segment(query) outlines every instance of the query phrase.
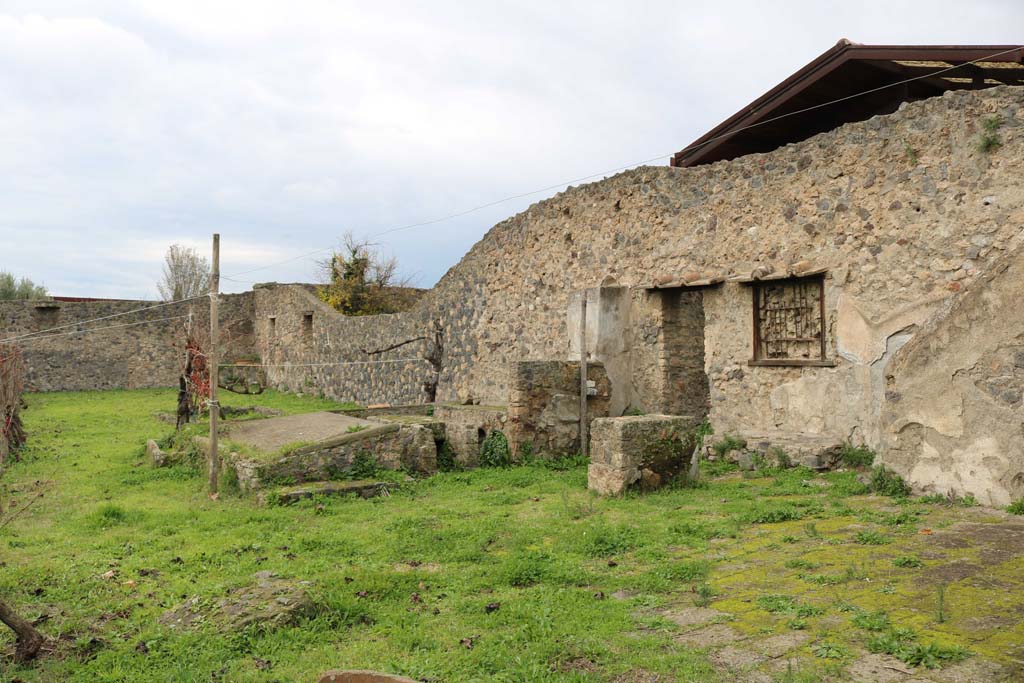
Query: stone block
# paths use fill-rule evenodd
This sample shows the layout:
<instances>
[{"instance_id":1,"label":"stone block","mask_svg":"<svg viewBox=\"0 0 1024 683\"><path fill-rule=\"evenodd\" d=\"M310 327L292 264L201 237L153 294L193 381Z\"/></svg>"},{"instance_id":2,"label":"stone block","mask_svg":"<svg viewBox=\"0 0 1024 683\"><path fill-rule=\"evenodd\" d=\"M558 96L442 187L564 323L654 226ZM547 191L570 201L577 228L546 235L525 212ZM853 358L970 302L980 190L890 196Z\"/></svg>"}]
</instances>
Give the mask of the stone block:
<instances>
[{"instance_id":1,"label":"stone block","mask_svg":"<svg viewBox=\"0 0 1024 683\"><path fill-rule=\"evenodd\" d=\"M156 441L151 439L146 442L146 451L147 455L150 459L151 463L154 467L162 467L169 464L169 458L167 454L162 451Z\"/></svg>"},{"instance_id":2,"label":"stone block","mask_svg":"<svg viewBox=\"0 0 1024 683\"><path fill-rule=\"evenodd\" d=\"M755 469L754 456L752 452L744 450L745 451L739 451L737 458L737 463L740 470L747 471L751 471Z\"/></svg>"},{"instance_id":3,"label":"stone block","mask_svg":"<svg viewBox=\"0 0 1024 683\"><path fill-rule=\"evenodd\" d=\"M604 495L618 495L639 481L642 489L649 490L657 488L684 472L690 461L694 445L693 429L696 425L694 418L683 416L646 415L595 419L591 426L591 464L588 473L588 488Z\"/></svg>"}]
</instances>

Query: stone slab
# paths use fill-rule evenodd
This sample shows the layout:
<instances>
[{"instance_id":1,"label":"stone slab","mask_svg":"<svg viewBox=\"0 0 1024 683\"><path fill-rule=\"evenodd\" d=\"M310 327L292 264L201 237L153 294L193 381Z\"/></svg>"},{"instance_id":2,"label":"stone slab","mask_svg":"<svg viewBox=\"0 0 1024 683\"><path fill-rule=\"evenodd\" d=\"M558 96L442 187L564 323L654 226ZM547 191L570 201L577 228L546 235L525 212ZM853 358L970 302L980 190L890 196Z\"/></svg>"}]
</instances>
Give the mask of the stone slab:
<instances>
[{"instance_id":1,"label":"stone slab","mask_svg":"<svg viewBox=\"0 0 1024 683\"><path fill-rule=\"evenodd\" d=\"M316 442L323 441L346 434L351 427L371 428L380 424L359 418L323 411L289 416L247 421L231 424L227 429L226 438L258 450L271 452L289 444L300 442Z\"/></svg>"}]
</instances>

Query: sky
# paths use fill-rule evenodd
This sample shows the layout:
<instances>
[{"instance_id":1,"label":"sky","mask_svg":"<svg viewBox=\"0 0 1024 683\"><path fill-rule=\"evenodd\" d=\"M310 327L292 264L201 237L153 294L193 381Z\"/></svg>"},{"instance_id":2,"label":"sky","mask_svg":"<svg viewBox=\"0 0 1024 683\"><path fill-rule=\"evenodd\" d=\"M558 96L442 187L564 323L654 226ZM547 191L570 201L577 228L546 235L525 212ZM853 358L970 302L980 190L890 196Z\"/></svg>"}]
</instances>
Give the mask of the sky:
<instances>
[{"instance_id":1,"label":"sky","mask_svg":"<svg viewBox=\"0 0 1024 683\"><path fill-rule=\"evenodd\" d=\"M658 164L843 38L862 43L1011 44L1024 41L1024 4L1016 0L930 1L648 2L469 2L140 0L136 2L0 0L0 269L44 283L54 295L154 298L164 253L175 242L209 253L212 232L221 234L222 290L243 292L255 281L316 281L319 263L348 231L398 258L402 273L424 288L432 286L492 225L557 192L549 189L431 225L378 235L398 227L438 219L502 199L652 159Z\"/></svg>"}]
</instances>

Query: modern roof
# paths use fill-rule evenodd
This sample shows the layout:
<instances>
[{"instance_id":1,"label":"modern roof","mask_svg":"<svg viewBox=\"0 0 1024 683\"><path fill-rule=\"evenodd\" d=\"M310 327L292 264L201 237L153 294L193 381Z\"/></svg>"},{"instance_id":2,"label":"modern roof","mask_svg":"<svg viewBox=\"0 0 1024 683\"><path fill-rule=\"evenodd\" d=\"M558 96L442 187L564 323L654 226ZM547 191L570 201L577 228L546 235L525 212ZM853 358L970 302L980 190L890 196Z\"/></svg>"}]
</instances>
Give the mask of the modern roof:
<instances>
[{"instance_id":1,"label":"modern roof","mask_svg":"<svg viewBox=\"0 0 1024 683\"><path fill-rule=\"evenodd\" d=\"M672 157L671 166L688 167L736 157L755 152L766 152L848 123L895 111L901 103L939 95L949 90L986 88L1001 84L1024 85L1024 45L861 45L844 39L820 56Z\"/></svg>"}]
</instances>

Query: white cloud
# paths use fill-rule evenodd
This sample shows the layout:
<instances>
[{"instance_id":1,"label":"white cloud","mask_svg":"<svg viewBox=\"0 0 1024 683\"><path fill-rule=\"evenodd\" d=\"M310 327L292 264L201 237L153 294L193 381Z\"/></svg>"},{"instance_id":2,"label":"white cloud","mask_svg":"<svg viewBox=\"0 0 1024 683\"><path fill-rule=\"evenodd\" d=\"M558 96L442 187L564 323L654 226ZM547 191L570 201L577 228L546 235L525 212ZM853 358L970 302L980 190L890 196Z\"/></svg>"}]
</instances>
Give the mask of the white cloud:
<instances>
[{"instance_id":1,"label":"white cloud","mask_svg":"<svg viewBox=\"0 0 1024 683\"><path fill-rule=\"evenodd\" d=\"M980 2L794 2L776 6L755 2L614 2L424 3L247 0L233 1L0 0L0 235L3 239L0 267L44 281L57 293L139 296L152 293L165 246L178 241L207 250L210 232L221 231L226 274L333 245L345 229L368 235L677 149L845 36L863 42L1013 42L1024 8L1007 0ZM540 198L529 197L450 222L389 235L388 245L423 285L433 284L493 223ZM306 280L317 272L311 258L253 274L261 279Z\"/></svg>"}]
</instances>

